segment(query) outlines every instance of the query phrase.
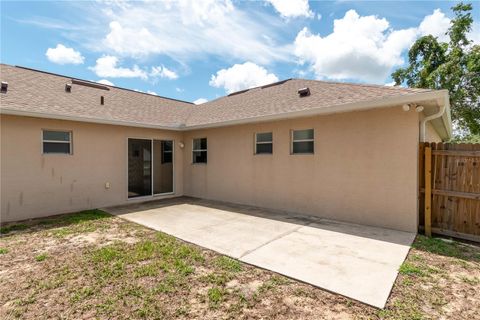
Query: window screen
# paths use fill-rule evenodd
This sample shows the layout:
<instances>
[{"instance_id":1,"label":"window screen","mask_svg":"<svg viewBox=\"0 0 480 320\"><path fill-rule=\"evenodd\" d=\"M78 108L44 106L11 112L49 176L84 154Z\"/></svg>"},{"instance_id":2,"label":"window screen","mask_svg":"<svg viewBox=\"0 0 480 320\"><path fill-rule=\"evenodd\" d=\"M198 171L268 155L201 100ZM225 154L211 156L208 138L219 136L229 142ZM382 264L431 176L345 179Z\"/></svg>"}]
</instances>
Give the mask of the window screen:
<instances>
[{"instance_id":1,"label":"window screen","mask_svg":"<svg viewBox=\"0 0 480 320\"><path fill-rule=\"evenodd\" d=\"M72 136L71 132L67 131L55 131L45 130L42 132L43 154L72 154Z\"/></svg>"},{"instance_id":2,"label":"window screen","mask_svg":"<svg viewBox=\"0 0 480 320\"><path fill-rule=\"evenodd\" d=\"M267 132L263 133L256 133L255 138L255 154L272 154L273 152L273 136L272 132Z\"/></svg>"},{"instance_id":3,"label":"window screen","mask_svg":"<svg viewBox=\"0 0 480 320\"><path fill-rule=\"evenodd\" d=\"M200 138L198 139L193 139L193 143L192 154L193 163L207 163L207 138Z\"/></svg>"},{"instance_id":4,"label":"window screen","mask_svg":"<svg viewBox=\"0 0 480 320\"><path fill-rule=\"evenodd\" d=\"M307 129L305 130L292 130L292 154L314 154L314 129Z\"/></svg>"},{"instance_id":5,"label":"window screen","mask_svg":"<svg viewBox=\"0 0 480 320\"><path fill-rule=\"evenodd\" d=\"M161 151L162 163L172 163L173 155L173 141L172 141L164 140L166 141L161 141Z\"/></svg>"}]
</instances>

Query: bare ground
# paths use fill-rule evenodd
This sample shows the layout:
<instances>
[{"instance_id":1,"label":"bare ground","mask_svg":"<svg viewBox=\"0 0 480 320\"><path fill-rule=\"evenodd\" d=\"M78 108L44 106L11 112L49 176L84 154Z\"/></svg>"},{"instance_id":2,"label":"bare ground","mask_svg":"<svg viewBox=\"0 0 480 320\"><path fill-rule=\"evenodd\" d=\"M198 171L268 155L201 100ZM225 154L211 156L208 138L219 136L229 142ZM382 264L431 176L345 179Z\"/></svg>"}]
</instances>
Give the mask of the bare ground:
<instances>
[{"instance_id":1,"label":"bare ground","mask_svg":"<svg viewBox=\"0 0 480 320\"><path fill-rule=\"evenodd\" d=\"M253 267L163 234L95 210L77 214L61 216L2 227L0 242L0 318L5 319L17 318L30 319L91 319L132 319L136 318L157 319L293 319L480 319L480 247L451 241L418 237L406 261L403 265L385 310L379 310L349 299L268 271Z\"/></svg>"}]
</instances>

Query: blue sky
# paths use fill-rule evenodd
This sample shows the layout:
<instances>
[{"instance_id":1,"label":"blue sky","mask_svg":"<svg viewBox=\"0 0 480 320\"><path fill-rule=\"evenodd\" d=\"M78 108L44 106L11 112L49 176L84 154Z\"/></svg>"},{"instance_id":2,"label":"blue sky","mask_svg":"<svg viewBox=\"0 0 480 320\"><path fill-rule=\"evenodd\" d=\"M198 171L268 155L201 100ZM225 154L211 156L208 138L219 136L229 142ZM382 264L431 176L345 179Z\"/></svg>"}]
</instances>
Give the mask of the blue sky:
<instances>
[{"instance_id":1,"label":"blue sky","mask_svg":"<svg viewBox=\"0 0 480 320\"><path fill-rule=\"evenodd\" d=\"M450 9L456 2L438 1L333 1L273 0L249 2L229 0L219 1L208 0L202 1L179 0L158 2L94 1L1 1L1 63L29 67L94 81L108 81L118 86L189 101L201 99L211 100L230 92L287 78L298 77L314 79L387 84L391 83L390 73L405 63L408 49L415 39L426 34L433 34L442 40L452 14ZM475 43L480 43L480 5L477 1L474 5L474 30L470 36Z\"/></svg>"}]
</instances>

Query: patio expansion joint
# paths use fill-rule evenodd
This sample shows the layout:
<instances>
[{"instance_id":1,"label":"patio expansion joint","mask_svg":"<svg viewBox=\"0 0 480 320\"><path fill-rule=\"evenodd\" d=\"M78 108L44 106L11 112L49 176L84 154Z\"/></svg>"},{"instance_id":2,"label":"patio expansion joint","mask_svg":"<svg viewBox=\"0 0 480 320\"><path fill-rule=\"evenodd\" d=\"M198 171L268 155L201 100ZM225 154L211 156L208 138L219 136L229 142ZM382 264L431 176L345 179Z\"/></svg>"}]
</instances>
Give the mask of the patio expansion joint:
<instances>
[{"instance_id":1,"label":"patio expansion joint","mask_svg":"<svg viewBox=\"0 0 480 320\"><path fill-rule=\"evenodd\" d=\"M304 225L301 225L291 230L285 232L267 241L252 249L246 251L239 256L238 257L237 259L240 260L249 254L271 243L284 237L297 231L302 228L310 225L312 223L308 223Z\"/></svg>"}]
</instances>

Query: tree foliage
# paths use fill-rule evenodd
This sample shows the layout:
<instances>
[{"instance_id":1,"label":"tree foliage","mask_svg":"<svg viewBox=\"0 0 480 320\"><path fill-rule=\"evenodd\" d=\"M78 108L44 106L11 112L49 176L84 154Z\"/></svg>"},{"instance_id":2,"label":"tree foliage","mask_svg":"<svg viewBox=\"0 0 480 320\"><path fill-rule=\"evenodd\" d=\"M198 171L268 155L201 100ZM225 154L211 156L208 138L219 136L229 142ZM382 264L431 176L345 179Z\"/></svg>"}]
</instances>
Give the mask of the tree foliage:
<instances>
[{"instance_id":1,"label":"tree foliage","mask_svg":"<svg viewBox=\"0 0 480 320\"><path fill-rule=\"evenodd\" d=\"M438 89L448 89L450 94L450 101L453 121L460 131L470 135L480 135L480 45L474 45L466 36L471 31L473 20L471 14L472 4L459 3L451 8L455 15L447 32L450 39L448 43L439 41L436 37L429 35L419 38L410 49L408 55L410 64L405 68L400 68L391 75L397 85L405 83L408 87Z\"/></svg>"}]
</instances>

